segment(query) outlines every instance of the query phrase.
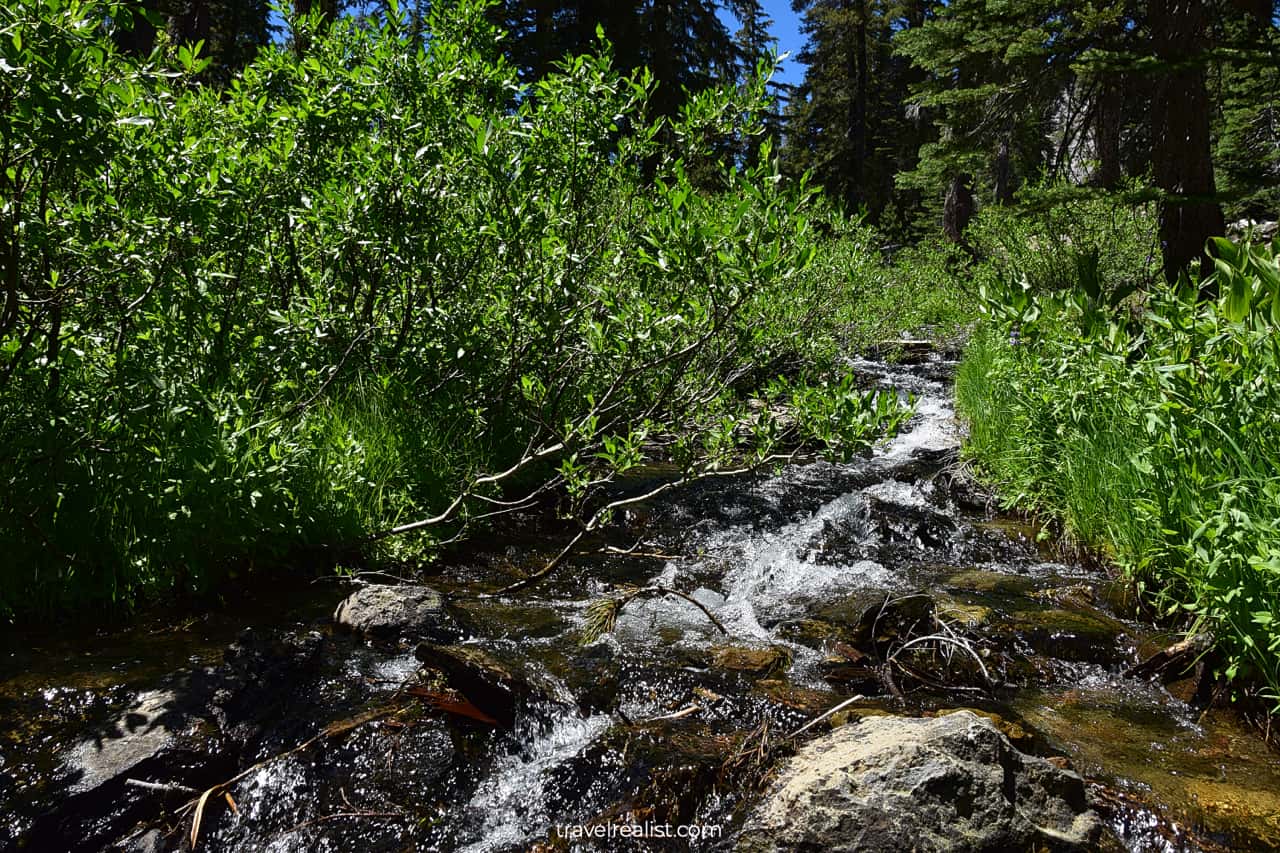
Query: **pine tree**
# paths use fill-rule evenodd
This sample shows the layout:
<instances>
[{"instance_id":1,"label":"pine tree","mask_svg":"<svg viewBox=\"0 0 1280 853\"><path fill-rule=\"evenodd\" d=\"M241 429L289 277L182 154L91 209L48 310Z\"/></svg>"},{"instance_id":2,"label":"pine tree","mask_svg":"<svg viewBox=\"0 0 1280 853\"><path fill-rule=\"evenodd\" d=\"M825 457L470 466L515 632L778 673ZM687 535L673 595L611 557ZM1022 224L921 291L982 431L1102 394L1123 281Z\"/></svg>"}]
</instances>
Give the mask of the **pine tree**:
<instances>
[{"instance_id":1,"label":"pine tree","mask_svg":"<svg viewBox=\"0 0 1280 853\"><path fill-rule=\"evenodd\" d=\"M900 192L893 184L894 172L915 166L915 154L922 140L918 114L907 114L903 106L912 77L910 63L892 52L893 33L911 26L921 12L918 2L899 3L882 0L794 0L793 8L801 14L807 42L798 59L808 67L803 82L788 107L784 167L792 174L811 170L830 195L840 200L850 213L865 209L871 220L879 223L887 210L893 209L894 229L908 230L917 204L914 191Z\"/></svg>"},{"instance_id":2,"label":"pine tree","mask_svg":"<svg viewBox=\"0 0 1280 853\"><path fill-rule=\"evenodd\" d=\"M938 140L921 146L919 166L898 176L899 183L936 196L947 192L947 210L961 212L973 208L967 197L970 180L977 197L1004 205L1012 202L1019 184L1041 173L1051 157L1048 139L1060 98L1072 76L1070 64L1079 47L1071 16L1052 0L1009 0L998 5L981 0L954 0L934 5L921 25L901 32L895 37L896 48L928 76L914 87L914 104L928 112L938 131ZM962 222L947 220L943 229L953 237L963 231Z\"/></svg>"}]
</instances>

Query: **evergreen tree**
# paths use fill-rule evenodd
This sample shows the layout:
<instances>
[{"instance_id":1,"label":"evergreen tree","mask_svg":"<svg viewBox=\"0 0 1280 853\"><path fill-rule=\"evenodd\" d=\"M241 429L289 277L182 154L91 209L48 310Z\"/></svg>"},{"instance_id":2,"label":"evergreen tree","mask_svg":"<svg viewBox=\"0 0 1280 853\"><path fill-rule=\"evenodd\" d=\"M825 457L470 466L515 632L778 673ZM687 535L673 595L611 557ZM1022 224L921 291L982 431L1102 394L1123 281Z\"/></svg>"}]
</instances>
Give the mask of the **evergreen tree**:
<instances>
[{"instance_id":1,"label":"evergreen tree","mask_svg":"<svg viewBox=\"0 0 1280 853\"><path fill-rule=\"evenodd\" d=\"M922 145L918 167L898 176L899 183L936 196L947 191L947 209L960 213L973 207L965 198L971 180L978 196L1002 205L1012 203L1018 184L1040 173L1051 158L1048 140L1054 114L1071 74L1070 63L1079 50L1070 15L1053 0L1012 0L997 7L983 0L954 0L934 5L920 27L905 29L894 38L897 49L928 75L914 87L914 103L927 110L939 133L936 141ZM943 224L948 235L959 235L964 224L950 219Z\"/></svg>"},{"instance_id":2,"label":"evergreen tree","mask_svg":"<svg viewBox=\"0 0 1280 853\"><path fill-rule=\"evenodd\" d=\"M1280 29L1269 21L1280 16L1280 10L1271 10L1264 4L1246 16L1232 16L1223 22L1221 58L1212 76L1219 109L1213 156L1220 178L1220 191L1231 218L1280 219L1280 95Z\"/></svg>"},{"instance_id":3,"label":"evergreen tree","mask_svg":"<svg viewBox=\"0 0 1280 853\"><path fill-rule=\"evenodd\" d=\"M201 78L208 83L225 84L256 55L257 51L271 41L268 20L270 0L132 0L119 7L119 17L111 23L113 39L121 50L136 57L146 57L154 49L158 33L163 31L172 45L202 44L201 55L211 61Z\"/></svg>"},{"instance_id":4,"label":"evergreen tree","mask_svg":"<svg viewBox=\"0 0 1280 853\"><path fill-rule=\"evenodd\" d=\"M907 231L917 206L915 192L895 189L893 175L899 170L912 168L922 139L918 113L905 111L904 104L913 73L909 62L893 53L892 40L894 33L918 24L924 14L918 2L887 2L883 0L794 0L793 8L801 14L807 42L798 59L807 66L805 77L789 107L783 163L791 174L811 170L823 186L851 212L864 208L873 221L880 222L888 209L894 210L892 227Z\"/></svg>"},{"instance_id":5,"label":"evergreen tree","mask_svg":"<svg viewBox=\"0 0 1280 853\"><path fill-rule=\"evenodd\" d=\"M507 33L505 52L526 79L537 79L555 63L567 56L594 51L598 26L612 45L616 65L622 69L649 68L658 85L652 105L658 116L673 116L684 102L684 91L700 91L719 81L734 79L739 70L734 39L717 14L718 4L710 0L635 0L603 4L579 0L502 0L491 9L490 18Z\"/></svg>"}]
</instances>

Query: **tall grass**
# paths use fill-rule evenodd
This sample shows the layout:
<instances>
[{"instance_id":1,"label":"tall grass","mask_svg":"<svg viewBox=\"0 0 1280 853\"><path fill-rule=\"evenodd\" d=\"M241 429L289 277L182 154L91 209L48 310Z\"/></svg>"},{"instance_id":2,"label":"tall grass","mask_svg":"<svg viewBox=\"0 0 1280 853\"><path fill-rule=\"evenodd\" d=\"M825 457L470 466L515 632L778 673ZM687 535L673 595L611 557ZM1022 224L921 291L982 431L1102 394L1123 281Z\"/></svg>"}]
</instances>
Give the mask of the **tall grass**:
<instances>
[{"instance_id":1,"label":"tall grass","mask_svg":"<svg viewBox=\"0 0 1280 853\"><path fill-rule=\"evenodd\" d=\"M1240 246L1221 241L1217 246L1220 301L1200 302L1198 284L1184 280L1178 287L1155 285L1142 294L1100 277L1077 278L1066 286L1029 288L1026 278L1003 268L1004 290L989 295L987 318L969 346L957 378L957 408L968 425L967 452L1012 504L1055 515L1077 541L1102 550L1133 577L1149 600L1192 630L1210 630L1219 642L1222 675L1263 684L1271 699L1280 703L1280 247ZM1069 250L1079 259L1093 256L1099 247L1077 244ZM1096 270L1096 263L1071 263L1076 270Z\"/></svg>"}]
</instances>

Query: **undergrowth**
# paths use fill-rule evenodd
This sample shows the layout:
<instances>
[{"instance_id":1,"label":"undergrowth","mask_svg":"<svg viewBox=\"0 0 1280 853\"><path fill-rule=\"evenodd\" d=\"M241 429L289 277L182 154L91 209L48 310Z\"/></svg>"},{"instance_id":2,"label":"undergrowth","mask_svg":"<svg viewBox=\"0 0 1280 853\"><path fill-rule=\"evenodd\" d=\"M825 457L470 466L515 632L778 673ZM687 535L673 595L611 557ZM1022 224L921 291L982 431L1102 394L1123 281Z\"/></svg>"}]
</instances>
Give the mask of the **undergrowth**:
<instances>
[{"instance_id":1,"label":"undergrowth","mask_svg":"<svg viewBox=\"0 0 1280 853\"><path fill-rule=\"evenodd\" d=\"M1184 279L1175 286L1158 282L1140 240L1086 240L1056 239L1059 277L1036 281L1007 258L995 258L985 271L986 318L968 346L957 380L957 407L968 426L967 452L1010 504L1055 515L1077 541L1101 549L1131 576L1146 599L1190 630L1212 632L1221 652L1219 674L1243 684L1260 684L1272 702L1280 702L1280 352L1280 244L1265 246L1213 241L1219 299L1202 299L1202 283ZM1023 223L1006 229L1045 227Z\"/></svg>"}]
</instances>

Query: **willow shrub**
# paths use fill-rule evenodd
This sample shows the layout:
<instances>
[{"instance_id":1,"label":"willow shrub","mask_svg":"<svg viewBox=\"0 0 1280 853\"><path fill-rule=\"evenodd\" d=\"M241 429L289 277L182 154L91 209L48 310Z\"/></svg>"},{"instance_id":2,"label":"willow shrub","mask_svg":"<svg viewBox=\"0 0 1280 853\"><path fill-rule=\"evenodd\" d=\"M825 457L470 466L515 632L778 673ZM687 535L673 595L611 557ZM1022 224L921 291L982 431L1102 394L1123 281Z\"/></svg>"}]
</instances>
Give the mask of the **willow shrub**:
<instances>
[{"instance_id":1,"label":"willow shrub","mask_svg":"<svg viewBox=\"0 0 1280 853\"><path fill-rule=\"evenodd\" d=\"M968 453L1016 504L1058 515L1077 539L1103 549L1136 578L1140 589L1171 616L1186 614L1189 630L1211 630L1223 654L1222 674L1265 685L1271 700L1280 702L1280 245L1267 247L1239 245L1220 240L1214 242L1220 300L1200 301L1197 285L1185 280L1177 287L1155 286L1148 292L1129 295L1130 286L1097 275L1096 249L1078 242L1073 249L1078 277L1068 288L1032 289L1024 278L1008 279L1003 290L988 291L987 318L968 350L956 383L959 408L969 425Z\"/></svg>"},{"instance_id":2,"label":"willow shrub","mask_svg":"<svg viewBox=\"0 0 1280 853\"><path fill-rule=\"evenodd\" d=\"M725 140L757 132L767 70L747 87L701 94L669 125L649 118L649 76L614 72L604 43L597 55L571 58L535 85L520 84L476 2L435 4L425 39L343 19L323 32L312 19L305 54L268 48L223 90L201 86L199 52L163 44L143 63L117 56L109 36L110 7L78 0L17 0L0 8L0 186L4 280L0 315L0 612L44 612L75 605L121 606L152 595L208 592L249 569L369 553L370 538L425 517L444 515L447 535L487 512L558 494L570 516L593 512L604 483L651 455L657 438L677 437L690 475L770 452L775 432L756 421L763 445L742 449L733 429L745 413L741 376L764 382L777 363L830 356L831 323L798 307L792 287L810 259L809 190L783 186L768 163L747 169L716 160ZM826 432L865 446L893 413L869 396L836 408L866 428ZM425 537L382 539L380 556L412 556L443 535L424 524ZM714 195L694 187L683 164L722 174Z\"/></svg>"}]
</instances>

